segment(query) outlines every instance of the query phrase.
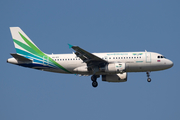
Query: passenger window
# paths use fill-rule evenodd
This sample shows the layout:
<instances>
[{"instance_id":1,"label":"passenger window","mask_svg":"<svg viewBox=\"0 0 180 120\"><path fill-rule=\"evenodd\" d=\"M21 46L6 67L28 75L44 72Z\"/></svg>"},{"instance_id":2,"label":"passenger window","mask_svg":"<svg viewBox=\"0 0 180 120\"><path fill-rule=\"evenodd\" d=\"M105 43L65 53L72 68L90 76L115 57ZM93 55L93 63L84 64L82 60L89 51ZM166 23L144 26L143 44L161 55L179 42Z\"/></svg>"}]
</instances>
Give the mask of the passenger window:
<instances>
[{"instance_id":1,"label":"passenger window","mask_svg":"<svg viewBox=\"0 0 180 120\"><path fill-rule=\"evenodd\" d=\"M163 58L163 56L160 57Z\"/></svg>"},{"instance_id":2,"label":"passenger window","mask_svg":"<svg viewBox=\"0 0 180 120\"><path fill-rule=\"evenodd\" d=\"M160 58L160 56L157 57Z\"/></svg>"}]
</instances>

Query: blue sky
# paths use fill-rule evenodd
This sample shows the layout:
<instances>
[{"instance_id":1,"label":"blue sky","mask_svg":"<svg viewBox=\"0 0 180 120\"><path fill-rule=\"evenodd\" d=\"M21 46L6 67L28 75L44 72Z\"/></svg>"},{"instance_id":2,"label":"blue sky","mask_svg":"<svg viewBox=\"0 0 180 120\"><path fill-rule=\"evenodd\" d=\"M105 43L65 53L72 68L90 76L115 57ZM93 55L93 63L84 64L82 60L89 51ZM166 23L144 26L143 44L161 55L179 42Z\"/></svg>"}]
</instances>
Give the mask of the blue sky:
<instances>
[{"instance_id":1,"label":"blue sky","mask_svg":"<svg viewBox=\"0 0 180 120\"><path fill-rule=\"evenodd\" d=\"M0 120L25 120L74 119L99 120L120 119L157 120L161 119L166 120L180 120L180 103L179 105L180 98L179 93L180 89L179 70L179 58L178 53L180 49L179 45L180 35L180 9L178 0L153 0L149 1L143 0L131 0L127 1L123 0L93 0L89 1L85 0L68 1L64 0L53 0L49 1L39 0L37 1L33 0L29 1L21 0L16 1L0 0L0 13L1 17L0 22L1 42L0 46L1 60L0 64L1 68L0 77ZM92 87L90 77L80 77L73 75L60 74L40 71L21 67L6 63L6 60L11 57L10 53L15 53L15 49L9 29L9 27L19 26L44 53L72 53L73 50L68 48L68 43L79 46L90 52L109 52L144 51L144 50L161 53L174 62L174 66L170 69L151 73L152 82L148 84L146 73L128 73L128 81L124 83L106 83L98 79L99 85L96 89Z\"/></svg>"}]
</instances>

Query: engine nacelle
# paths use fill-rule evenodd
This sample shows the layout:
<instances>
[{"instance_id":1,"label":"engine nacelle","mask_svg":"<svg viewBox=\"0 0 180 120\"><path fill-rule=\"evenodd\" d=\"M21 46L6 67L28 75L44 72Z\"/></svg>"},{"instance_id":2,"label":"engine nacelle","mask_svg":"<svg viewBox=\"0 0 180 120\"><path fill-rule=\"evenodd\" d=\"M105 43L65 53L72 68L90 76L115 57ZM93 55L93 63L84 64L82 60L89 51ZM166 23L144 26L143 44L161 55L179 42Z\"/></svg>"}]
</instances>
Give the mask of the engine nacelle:
<instances>
[{"instance_id":1,"label":"engine nacelle","mask_svg":"<svg viewBox=\"0 0 180 120\"><path fill-rule=\"evenodd\" d=\"M121 75L124 71L125 73L126 68L126 64L124 63L111 63L109 64L108 64L104 67L100 68L100 71L103 72L108 72L117 73L121 73Z\"/></svg>"},{"instance_id":2,"label":"engine nacelle","mask_svg":"<svg viewBox=\"0 0 180 120\"><path fill-rule=\"evenodd\" d=\"M126 82L127 80L127 73L125 72L121 74L120 73L115 75L102 75L102 81L113 82Z\"/></svg>"},{"instance_id":3,"label":"engine nacelle","mask_svg":"<svg viewBox=\"0 0 180 120\"><path fill-rule=\"evenodd\" d=\"M73 70L73 71L80 72L80 73L83 72L88 72L88 70L87 66L80 66L82 67L78 67Z\"/></svg>"}]
</instances>

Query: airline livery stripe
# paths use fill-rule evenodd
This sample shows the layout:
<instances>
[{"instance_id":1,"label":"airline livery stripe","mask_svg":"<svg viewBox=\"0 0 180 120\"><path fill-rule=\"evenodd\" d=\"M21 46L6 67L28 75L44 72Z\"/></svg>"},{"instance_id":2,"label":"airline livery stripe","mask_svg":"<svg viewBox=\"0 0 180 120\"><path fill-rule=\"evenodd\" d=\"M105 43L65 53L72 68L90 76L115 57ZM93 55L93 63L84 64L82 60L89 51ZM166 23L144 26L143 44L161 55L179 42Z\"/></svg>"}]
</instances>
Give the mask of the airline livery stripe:
<instances>
[{"instance_id":1,"label":"airline livery stripe","mask_svg":"<svg viewBox=\"0 0 180 120\"><path fill-rule=\"evenodd\" d=\"M12 40L21 47L29 52L38 56L43 57L43 55L39 55L38 53L28 46L23 43L20 42L14 39Z\"/></svg>"},{"instance_id":2,"label":"airline livery stripe","mask_svg":"<svg viewBox=\"0 0 180 120\"><path fill-rule=\"evenodd\" d=\"M38 64L42 64L46 65L50 67L59 68L69 73L71 73L71 72L67 70L59 64L53 60L51 59L53 58L51 58L45 54L38 48L25 37L19 32L19 33L22 38L27 44L27 45L17 40L13 39L14 42L22 48L24 49L24 50L20 49L21 48L16 48L16 52L21 55L29 59L33 59L34 62ZM23 51L25 50L26 50L27 51Z\"/></svg>"},{"instance_id":3,"label":"airline livery stripe","mask_svg":"<svg viewBox=\"0 0 180 120\"><path fill-rule=\"evenodd\" d=\"M25 42L34 50L39 54L42 55L46 55L33 44L27 39L19 32L19 33Z\"/></svg>"}]
</instances>

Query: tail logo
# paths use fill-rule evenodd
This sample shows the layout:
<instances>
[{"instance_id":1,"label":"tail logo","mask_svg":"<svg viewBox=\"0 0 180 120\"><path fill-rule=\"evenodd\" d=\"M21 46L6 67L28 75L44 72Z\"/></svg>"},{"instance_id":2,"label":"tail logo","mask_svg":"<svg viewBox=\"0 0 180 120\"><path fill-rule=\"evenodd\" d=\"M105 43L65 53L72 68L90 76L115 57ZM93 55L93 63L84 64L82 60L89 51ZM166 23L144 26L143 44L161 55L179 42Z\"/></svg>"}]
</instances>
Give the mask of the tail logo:
<instances>
[{"instance_id":1,"label":"tail logo","mask_svg":"<svg viewBox=\"0 0 180 120\"><path fill-rule=\"evenodd\" d=\"M16 51L18 54L23 56L29 59L33 59L33 62L39 64L43 64L53 68L57 68L57 69L59 68L69 73L72 73L66 69L59 64L47 55L40 50L36 45L29 40L22 34L19 32L18 32L21 37L23 40L24 41L20 40L17 40L13 38L13 40L15 44ZM44 60L45 59L47 60Z\"/></svg>"}]
</instances>

